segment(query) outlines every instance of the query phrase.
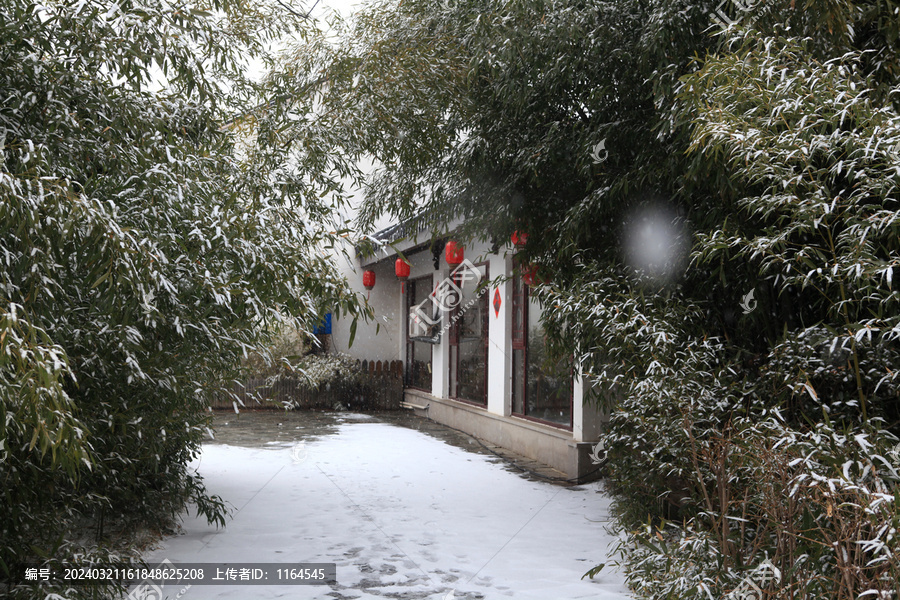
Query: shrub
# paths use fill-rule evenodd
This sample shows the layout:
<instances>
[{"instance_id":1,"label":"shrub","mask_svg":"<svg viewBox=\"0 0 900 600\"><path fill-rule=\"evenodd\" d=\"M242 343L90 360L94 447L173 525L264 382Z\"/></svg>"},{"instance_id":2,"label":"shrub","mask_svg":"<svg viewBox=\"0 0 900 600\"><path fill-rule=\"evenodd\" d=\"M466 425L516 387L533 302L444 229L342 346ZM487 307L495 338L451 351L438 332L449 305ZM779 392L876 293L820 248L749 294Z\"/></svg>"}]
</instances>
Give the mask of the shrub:
<instances>
[{"instance_id":1,"label":"shrub","mask_svg":"<svg viewBox=\"0 0 900 600\"><path fill-rule=\"evenodd\" d=\"M297 28L289 13L228 0L207 13L204 3L170 4L153 0L28 3L0 0L0 228L0 482L0 586L12 585L14 597L48 595L108 597L104 586L67 590L19 581L18 569L27 561L106 560L117 531L168 527L189 501L214 524L225 524L224 502L205 492L200 478L188 469L206 429L208 400L237 374L241 357L270 343L269 333L285 320L299 328L325 309L353 313L360 305L332 264L315 250L340 239L341 229L328 221L323 179L293 174L261 136L246 157L236 153L234 135L221 124L259 101L242 72L246 57L260 54L267 39ZM160 71L166 78L165 90L156 85Z\"/></svg>"}]
</instances>

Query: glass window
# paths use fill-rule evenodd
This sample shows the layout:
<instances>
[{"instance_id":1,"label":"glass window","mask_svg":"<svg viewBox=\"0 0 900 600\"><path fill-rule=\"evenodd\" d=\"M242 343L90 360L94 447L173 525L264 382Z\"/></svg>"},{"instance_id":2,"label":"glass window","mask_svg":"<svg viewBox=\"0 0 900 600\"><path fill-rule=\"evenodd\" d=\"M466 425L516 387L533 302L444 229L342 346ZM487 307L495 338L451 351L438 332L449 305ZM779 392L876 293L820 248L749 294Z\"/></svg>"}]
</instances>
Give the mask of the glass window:
<instances>
[{"instance_id":1,"label":"glass window","mask_svg":"<svg viewBox=\"0 0 900 600\"><path fill-rule=\"evenodd\" d=\"M450 334L450 358L449 363L450 385L450 396L487 406L488 318L488 295L486 291L489 278L487 264L477 265L482 274L480 281L471 278L455 281L461 290L460 301L452 312Z\"/></svg>"},{"instance_id":2,"label":"glass window","mask_svg":"<svg viewBox=\"0 0 900 600\"><path fill-rule=\"evenodd\" d=\"M548 358L546 350L546 336L541 322L542 308L537 300L531 297L529 288L517 274L513 279L513 296L512 365L513 370L512 393L512 410L515 414L567 427L572 426L572 411L573 381L571 360L564 360L554 363Z\"/></svg>"},{"instance_id":3,"label":"glass window","mask_svg":"<svg viewBox=\"0 0 900 600\"><path fill-rule=\"evenodd\" d=\"M408 335L406 369L406 386L426 391L430 393L432 389L432 356L433 342L426 342L427 336L422 336L418 339ZM408 310L426 300L432 291L432 278L428 276L421 278L407 281L406 286Z\"/></svg>"}]
</instances>

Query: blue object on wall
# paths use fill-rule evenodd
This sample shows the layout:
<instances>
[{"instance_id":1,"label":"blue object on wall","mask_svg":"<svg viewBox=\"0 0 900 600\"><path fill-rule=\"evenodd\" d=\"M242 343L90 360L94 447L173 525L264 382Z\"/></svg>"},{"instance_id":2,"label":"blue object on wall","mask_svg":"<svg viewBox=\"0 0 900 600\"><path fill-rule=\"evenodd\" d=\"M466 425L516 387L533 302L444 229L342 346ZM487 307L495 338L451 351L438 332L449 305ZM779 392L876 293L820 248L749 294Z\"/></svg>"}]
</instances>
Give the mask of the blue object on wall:
<instances>
[{"instance_id":1,"label":"blue object on wall","mask_svg":"<svg viewBox=\"0 0 900 600\"><path fill-rule=\"evenodd\" d=\"M331 323L332 319L332 313L328 312L325 316L323 320L313 328L313 332L315 335L330 334L332 333L332 327Z\"/></svg>"}]
</instances>

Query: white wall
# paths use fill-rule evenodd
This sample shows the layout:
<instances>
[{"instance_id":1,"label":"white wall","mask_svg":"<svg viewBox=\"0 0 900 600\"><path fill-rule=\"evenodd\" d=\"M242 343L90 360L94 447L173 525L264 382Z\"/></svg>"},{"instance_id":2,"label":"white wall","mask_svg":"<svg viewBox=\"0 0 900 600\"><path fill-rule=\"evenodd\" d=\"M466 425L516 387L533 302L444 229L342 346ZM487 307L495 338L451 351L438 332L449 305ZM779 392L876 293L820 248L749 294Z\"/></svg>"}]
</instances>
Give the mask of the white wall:
<instances>
[{"instance_id":1,"label":"white wall","mask_svg":"<svg viewBox=\"0 0 900 600\"><path fill-rule=\"evenodd\" d=\"M354 291L367 298L376 318L371 322L358 321L353 346L349 346L351 318L338 319L333 317L332 328L332 345L330 349L345 353L360 359L373 360L405 360L405 349L407 321L405 294L401 294L401 282L396 278L394 265L397 257L394 255L365 267L342 260L338 265ZM427 250L405 254L411 263L411 280L435 272L431 252ZM363 271L369 269L376 272L376 285L369 293L362 285Z\"/></svg>"},{"instance_id":2,"label":"white wall","mask_svg":"<svg viewBox=\"0 0 900 600\"><path fill-rule=\"evenodd\" d=\"M512 342L510 333L512 326L512 282L505 280L494 285L487 291L489 315L488 386L488 411L496 414L509 417L511 410L512 362ZM489 275L492 280L501 275L510 274L512 265L512 255L506 255L502 250L497 254L489 256ZM495 311L494 302L496 293L498 293L501 303L499 311Z\"/></svg>"},{"instance_id":3,"label":"white wall","mask_svg":"<svg viewBox=\"0 0 900 600\"><path fill-rule=\"evenodd\" d=\"M398 300L401 285L395 276L393 263L384 262L368 267L376 273L376 286L369 292L362 286L363 269L346 264L342 260L341 267L353 291L367 298L375 313L375 320L368 322L358 320L353 346L349 345L352 318L346 316L340 318L333 314L332 323L332 345L328 350L342 352L362 360L395 360L402 359L399 320L402 316ZM381 324L378 329L376 323Z\"/></svg>"}]
</instances>

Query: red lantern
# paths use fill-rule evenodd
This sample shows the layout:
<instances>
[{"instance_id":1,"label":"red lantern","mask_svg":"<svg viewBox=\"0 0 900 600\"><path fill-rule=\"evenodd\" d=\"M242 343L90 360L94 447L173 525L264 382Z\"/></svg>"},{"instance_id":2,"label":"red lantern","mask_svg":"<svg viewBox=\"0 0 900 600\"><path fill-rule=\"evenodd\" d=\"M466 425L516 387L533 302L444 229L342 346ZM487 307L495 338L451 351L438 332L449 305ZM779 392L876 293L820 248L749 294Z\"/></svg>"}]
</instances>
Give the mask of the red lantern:
<instances>
[{"instance_id":1,"label":"red lantern","mask_svg":"<svg viewBox=\"0 0 900 600\"><path fill-rule=\"evenodd\" d=\"M363 284L366 289L370 290L374 288L376 279L375 272L371 270L366 270L363 274Z\"/></svg>"},{"instance_id":2,"label":"red lantern","mask_svg":"<svg viewBox=\"0 0 900 600\"><path fill-rule=\"evenodd\" d=\"M411 268L410 264L403 259L398 257L395 262L395 273L397 278L401 281L406 281L409 277L411 272Z\"/></svg>"},{"instance_id":3,"label":"red lantern","mask_svg":"<svg viewBox=\"0 0 900 600\"><path fill-rule=\"evenodd\" d=\"M522 281L527 285L532 286L539 281L537 275L538 268L537 265L529 265L523 269L522 274Z\"/></svg>"},{"instance_id":4,"label":"red lantern","mask_svg":"<svg viewBox=\"0 0 900 600\"><path fill-rule=\"evenodd\" d=\"M511 237L511 240L514 246L520 248L524 247L527 242L528 234L524 232L514 231Z\"/></svg>"},{"instance_id":5,"label":"red lantern","mask_svg":"<svg viewBox=\"0 0 900 600\"><path fill-rule=\"evenodd\" d=\"M461 264L464 259L464 246L460 245L454 241L448 241L445 247L445 259L449 266L455 267Z\"/></svg>"}]
</instances>

